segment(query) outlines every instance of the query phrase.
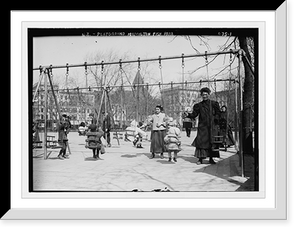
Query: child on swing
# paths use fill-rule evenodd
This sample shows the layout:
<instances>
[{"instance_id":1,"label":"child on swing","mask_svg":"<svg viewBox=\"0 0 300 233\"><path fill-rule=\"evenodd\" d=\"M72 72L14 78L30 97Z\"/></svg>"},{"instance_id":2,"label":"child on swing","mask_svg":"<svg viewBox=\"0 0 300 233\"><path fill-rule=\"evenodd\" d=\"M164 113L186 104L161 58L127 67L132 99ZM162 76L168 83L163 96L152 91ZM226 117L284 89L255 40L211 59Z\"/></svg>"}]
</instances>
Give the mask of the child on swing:
<instances>
[{"instance_id":1,"label":"child on swing","mask_svg":"<svg viewBox=\"0 0 300 233\"><path fill-rule=\"evenodd\" d=\"M100 158L99 155L99 151L101 151L101 155L105 153L104 148L101 141L101 137L105 136L104 135L104 132L103 132L100 127L97 132L97 125L95 124L91 124L89 127L90 131L87 133L86 134L87 137L86 142L86 148L92 149L93 153L93 158L97 160L101 159Z\"/></svg>"},{"instance_id":2,"label":"child on swing","mask_svg":"<svg viewBox=\"0 0 300 233\"><path fill-rule=\"evenodd\" d=\"M168 123L167 124L167 134L164 139L167 152L168 152L169 160L167 161L171 162L173 158L174 163L175 162L177 162L177 155L180 150L181 152L181 141L179 140L180 136L180 130L177 126L176 128L176 121L171 118L170 118ZM172 153L173 151L173 155L172 157Z\"/></svg>"}]
</instances>

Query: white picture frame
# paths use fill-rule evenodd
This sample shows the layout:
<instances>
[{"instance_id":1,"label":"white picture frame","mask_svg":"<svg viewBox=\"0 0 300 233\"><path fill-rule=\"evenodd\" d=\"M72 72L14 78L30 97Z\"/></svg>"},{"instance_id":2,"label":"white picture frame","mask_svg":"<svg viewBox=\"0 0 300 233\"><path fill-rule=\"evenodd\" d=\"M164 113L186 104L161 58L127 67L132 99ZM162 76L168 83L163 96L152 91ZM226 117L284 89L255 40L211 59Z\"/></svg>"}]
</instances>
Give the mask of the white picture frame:
<instances>
[{"instance_id":1,"label":"white picture frame","mask_svg":"<svg viewBox=\"0 0 300 233\"><path fill-rule=\"evenodd\" d=\"M26 30L27 26L58 27L64 25L85 27L94 25L91 14L82 14L83 19L79 21L78 13L69 12L64 15L57 13L32 14L27 12L12 12L12 60L16 66L12 70L12 81L15 85L12 91L12 121L18 122L12 126L12 132L18 128L23 130L20 136L21 148L12 147L11 208L1 219L9 219L287 219L287 178L286 111L287 69L286 65L287 41L287 1L283 3L275 12L217 12L185 13L185 21L178 22L176 14L156 12L156 22L151 17L151 13L147 14L138 11L134 16L126 13L118 13L119 21L114 21L115 14L104 12L95 19L105 27L122 26L145 27L171 27L175 24L184 27L192 26L197 27L204 26L209 27L226 26L235 27L256 26L260 28L260 46L264 46L264 54L260 54L265 66L260 72L266 79L260 83L260 93L262 97L265 115L261 117L262 140L265 144L261 148L266 154L263 163L266 169L262 170L264 179L260 183L261 187L260 192L254 192L244 193L244 196L226 197L227 193L201 193L202 196L167 193L163 198L154 193L141 194L143 193L135 193L125 197L123 193L105 194L99 198L99 194L89 193L48 193L42 196L38 193L31 193L27 192L28 172L28 164L26 158L28 144L24 138L28 130L25 122L29 121L25 115L27 103L25 98L21 98L27 88L24 78L27 74L26 57ZM55 15L56 21L52 21L53 15ZM137 21L136 18L141 19L142 16L143 21ZM125 23L119 19L126 19ZM255 20L252 19L255 13Z\"/></svg>"}]
</instances>

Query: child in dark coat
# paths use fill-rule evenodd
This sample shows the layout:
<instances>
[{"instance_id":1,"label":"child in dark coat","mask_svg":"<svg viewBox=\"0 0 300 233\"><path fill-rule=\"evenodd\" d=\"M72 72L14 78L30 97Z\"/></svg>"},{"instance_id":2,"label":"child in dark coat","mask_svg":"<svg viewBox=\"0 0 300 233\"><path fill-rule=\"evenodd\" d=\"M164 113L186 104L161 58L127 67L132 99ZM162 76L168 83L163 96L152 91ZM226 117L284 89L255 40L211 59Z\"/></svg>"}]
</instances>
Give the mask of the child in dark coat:
<instances>
[{"instance_id":1,"label":"child in dark coat","mask_svg":"<svg viewBox=\"0 0 300 233\"><path fill-rule=\"evenodd\" d=\"M85 135L87 135L86 144L86 148L92 149L93 151L93 158L97 160L100 159L99 154L100 149L102 154L104 153L103 146L101 141L101 137L103 137L104 133L101 129L100 127L98 131L97 132L97 127L95 124L91 124L89 127L90 131Z\"/></svg>"}]
</instances>

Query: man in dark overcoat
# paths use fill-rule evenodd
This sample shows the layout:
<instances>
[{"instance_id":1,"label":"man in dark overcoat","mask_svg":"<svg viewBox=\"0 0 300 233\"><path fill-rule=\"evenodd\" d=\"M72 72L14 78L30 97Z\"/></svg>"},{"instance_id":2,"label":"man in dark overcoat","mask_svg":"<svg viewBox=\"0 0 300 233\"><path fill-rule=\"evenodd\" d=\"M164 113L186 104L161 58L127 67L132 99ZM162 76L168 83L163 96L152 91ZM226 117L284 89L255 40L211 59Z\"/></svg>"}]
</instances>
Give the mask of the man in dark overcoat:
<instances>
[{"instance_id":1,"label":"man in dark overcoat","mask_svg":"<svg viewBox=\"0 0 300 233\"><path fill-rule=\"evenodd\" d=\"M103 114L103 119L102 130L103 130L105 134L104 133L104 138L105 138L107 142L107 146L110 147L111 147L111 139L110 135L111 127L111 119L110 115L106 112L101 113Z\"/></svg>"},{"instance_id":2,"label":"man in dark overcoat","mask_svg":"<svg viewBox=\"0 0 300 233\"><path fill-rule=\"evenodd\" d=\"M198 116L198 122L197 135L192 144L195 148L195 157L199 158L197 164L201 164L205 158L209 158L209 163L216 164L212 157L219 157L218 145L213 144L213 137L218 135L218 129L217 125L221 112L219 104L217 101L214 101L209 98L210 94L210 88L204 87L199 91L202 97L202 101L194 105L192 113L185 112L184 116L189 118L194 119Z\"/></svg>"},{"instance_id":3,"label":"man in dark overcoat","mask_svg":"<svg viewBox=\"0 0 300 233\"><path fill-rule=\"evenodd\" d=\"M66 114L63 114L61 117L60 121L58 123L58 143L61 147L61 149L58 155L58 158L62 160L68 158L69 158L66 154L67 144L68 140L67 135L69 131L70 127Z\"/></svg>"}]
</instances>

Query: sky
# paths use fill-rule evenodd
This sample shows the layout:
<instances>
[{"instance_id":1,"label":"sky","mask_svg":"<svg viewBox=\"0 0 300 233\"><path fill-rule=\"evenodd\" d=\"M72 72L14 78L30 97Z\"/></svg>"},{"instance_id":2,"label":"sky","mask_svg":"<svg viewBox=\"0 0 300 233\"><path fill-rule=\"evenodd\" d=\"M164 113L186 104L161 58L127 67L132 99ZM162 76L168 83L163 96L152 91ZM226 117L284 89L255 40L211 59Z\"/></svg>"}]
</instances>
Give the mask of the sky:
<instances>
[{"instance_id":1,"label":"sky","mask_svg":"<svg viewBox=\"0 0 300 233\"><path fill-rule=\"evenodd\" d=\"M196 54L192 46L198 49L201 53L218 51L223 44L228 40L228 37L216 36L208 37L207 43L210 45L208 49L204 44L200 44L200 40L195 36L190 36L191 40L190 42L183 36L48 36L44 37L35 37L33 40L33 67L54 65L79 64L83 64L88 58L96 56L97 53L106 54L112 50L118 61L126 54L127 58L131 60L150 58L155 58L169 56L180 56L183 52L185 55ZM181 59L176 59L172 60L162 60L162 66L163 82L168 83L172 81L177 82L182 80L182 63ZM205 57L198 57L196 58L186 58L184 61L184 80L199 80L200 76L207 76L207 69L205 67L194 73L191 78L191 72L200 66L205 65ZM145 82L153 83L161 81L161 79L158 61L141 64L141 72L143 75L143 69L147 69L148 73L144 76ZM216 74L220 69L229 64L229 55L221 55L211 63L208 67L209 76ZM85 85L84 67L79 68L70 68L69 73L69 77L76 79L76 85L83 88ZM53 73L54 82L64 85L66 69L55 69ZM129 70L123 69L130 74L130 79L133 80L135 72L133 64ZM34 71L34 83L38 81L39 71ZM227 78L228 74L228 69L224 75L220 75L215 78ZM88 74L88 79L89 85L93 85L91 74ZM101 60L107 61L104 56ZM208 61L213 58L208 56Z\"/></svg>"}]
</instances>

